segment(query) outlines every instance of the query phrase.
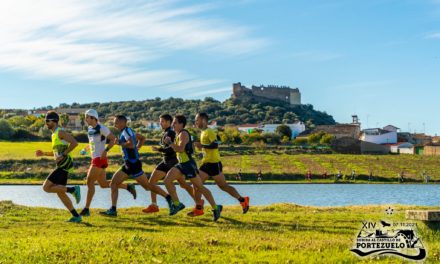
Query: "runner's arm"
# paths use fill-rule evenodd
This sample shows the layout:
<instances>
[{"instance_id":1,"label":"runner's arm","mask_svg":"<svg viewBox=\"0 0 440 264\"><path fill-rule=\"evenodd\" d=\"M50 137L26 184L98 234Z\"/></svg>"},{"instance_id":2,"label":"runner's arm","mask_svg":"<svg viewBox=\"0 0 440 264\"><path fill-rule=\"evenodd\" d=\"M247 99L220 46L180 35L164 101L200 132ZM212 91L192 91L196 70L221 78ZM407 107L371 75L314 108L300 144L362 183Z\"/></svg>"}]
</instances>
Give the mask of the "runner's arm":
<instances>
[{"instance_id":1,"label":"runner's arm","mask_svg":"<svg viewBox=\"0 0 440 264\"><path fill-rule=\"evenodd\" d=\"M169 143L170 146L177 152L183 152L185 151L185 147L186 145L189 141L189 134L187 133L181 133L180 136L180 141L179 145L178 145L173 142Z\"/></svg>"},{"instance_id":2,"label":"runner's arm","mask_svg":"<svg viewBox=\"0 0 440 264\"><path fill-rule=\"evenodd\" d=\"M117 144L121 146L121 147L128 148L134 148L133 140L130 137L127 141L126 139L126 142L122 143L117 139L115 140L115 144Z\"/></svg>"},{"instance_id":3,"label":"runner's arm","mask_svg":"<svg viewBox=\"0 0 440 264\"><path fill-rule=\"evenodd\" d=\"M206 149L217 149L219 145L219 140L218 136L214 133L210 133L209 135L208 133L208 138L210 143L208 144L201 144L202 147Z\"/></svg>"},{"instance_id":4,"label":"runner's arm","mask_svg":"<svg viewBox=\"0 0 440 264\"><path fill-rule=\"evenodd\" d=\"M107 139L109 140L109 144L108 142L106 149L104 150L108 153L113 146L115 145L115 141L116 137L111 133L107 136Z\"/></svg>"},{"instance_id":5,"label":"runner's arm","mask_svg":"<svg viewBox=\"0 0 440 264\"><path fill-rule=\"evenodd\" d=\"M160 146L157 150L160 152L165 153L166 153L170 151L174 151L170 145L171 144L166 144L162 138ZM173 141L174 143L176 135L174 131L171 132L166 132L166 135L165 133L164 138L167 137L169 137L172 143Z\"/></svg>"},{"instance_id":6,"label":"runner's arm","mask_svg":"<svg viewBox=\"0 0 440 264\"><path fill-rule=\"evenodd\" d=\"M142 135L140 133L136 133L136 137L137 141L138 142L136 147L138 148L136 149L139 149L144 145L146 138Z\"/></svg>"},{"instance_id":7,"label":"runner's arm","mask_svg":"<svg viewBox=\"0 0 440 264\"><path fill-rule=\"evenodd\" d=\"M67 155L74 149L78 146L78 143L74 137L70 134L64 131L60 131L59 134L60 139L67 141L69 144L68 148L63 152L64 157L65 156Z\"/></svg>"}]
</instances>

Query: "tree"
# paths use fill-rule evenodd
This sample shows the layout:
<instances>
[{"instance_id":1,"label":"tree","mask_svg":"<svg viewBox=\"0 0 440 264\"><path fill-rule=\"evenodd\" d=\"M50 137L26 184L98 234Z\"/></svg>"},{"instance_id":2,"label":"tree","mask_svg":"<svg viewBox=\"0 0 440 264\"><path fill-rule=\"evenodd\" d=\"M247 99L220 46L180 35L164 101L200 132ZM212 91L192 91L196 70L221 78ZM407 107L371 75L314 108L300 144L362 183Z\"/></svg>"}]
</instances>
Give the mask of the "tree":
<instances>
[{"instance_id":1,"label":"tree","mask_svg":"<svg viewBox=\"0 0 440 264\"><path fill-rule=\"evenodd\" d=\"M0 119L0 139L9 140L13 136L15 131L14 130L10 124L9 122L4 119Z\"/></svg>"},{"instance_id":2,"label":"tree","mask_svg":"<svg viewBox=\"0 0 440 264\"><path fill-rule=\"evenodd\" d=\"M64 113L60 115L61 125L65 127L68 125L69 121L69 116L65 113Z\"/></svg>"},{"instance_id":3,"label":"tree","mask_svg":"<svg viewBox=\"0 0 440 264\"><path fill-rule=\"evenodd\" d=\"M314 133L308 136L308 143L310 144L314 144L319 143L321 139L325 133L326 132L320 131L315 133Z\"/></svg>"},{"instance_id":4,"label":"tree","mask_svg":"<svg viewBox=\"0 0 440 264\"><path fill-rule=\"evenodd\" d=\"M39 136L43 138L48 139L51 137L52 132L48 129L46 127L42 127L39 129L38 136Z\"/></svg>"},{"instance_id":5,"label":"tree","mask_svg":"<svg viewBox=\"0 0 440 264\"><path fill-rule=\"evenodd\" d=\"M306 145L308 141L308 139L306 138L296 138L293 142L294 145Z\"/></svg>"},{"instance_id":6,"label":"tree","mask_svg":"<svg viewBox=\"0 0 440 264\"><path fill-rule=\"evenodd\" d=\"M327 145L331 144L331 143L335 138L335 136L331 134L326 134L328 133L324 134L321 138L319 142L321 143L319 144Z\"/></svg>"},{"instance_id":7,"label":"tree","mask_svg":"<svg viewBox=\"0 0 440 264\"><path fill-rule=\"evenodd\" d=\"M82 129L84 129L85 123L85 113L80 113L80 121Z\"/></svg>"},{"instance_id":8,"label":"tree","mask_svg":"<svg viewBox=\"0 0 440 264\"><path fill-rule=\"evenodd\" d=\"M40 128L44 127L45 123L45 117L44 115L36 119L30 127L30 130L34 132L38 132L40 129Z\"/></svg>"},{"instance_id":9,"label":"tree","mask_svg":"<svg viewBox=\"0 0 440 264\"><path fill-rule=\"evenodd\" d=\"M286 124L293 123L297 122L299 120L298 116L294 113L289 111L290 112L285 112L285 114L284 114L282 122Z\"/></svg>"},{"instance_id":10,"label":"tree","mask_svg":"<svg viewBox=\"0 0 440 264\"><path fill-rule=\"evenodd\" d=\"M290 127L286 125L281 125L276 128L276 133L282 137L284 137L284 136L289 138L289 140L292 136L292 131Z\"/></svg>"},{"instance_id":11,"label":"tree","mask_svg":"<svg viewBox=\"0 0 440 264\"><path fill-rule=\"evenodd\" d=\"M305 124L306 126L306 128L310 129L314 129L316 126L313 121L314 120L308 119L310 120L307 120Z\"/></svg>"},{"instance_id":12,"label":"tree","mask_svg":"<svg viewBox=\"0 0 440 264\"><path fill-rule=\"evenodd\" d=\"M226 144L240 144L242 141L240 135L240 131L237 129L233 127L226 127L223 132L219 132L219 135L222 142Z\"/></svg>"},{"instance_id":13,"label":"tree","mask_svg":"<svg viewBox=\"0 0 440 264\"><path fill-rule=\"evenodd\" d=\"M281 140L281 136L279 134L275 133L265 133L263 134L262 134L264 142L268 144L275 145L276 145L280 144Z\"/></svg>"},{"instance_id":14,"label":"tree","mask_svg":"<svg viewBox=\"0 0 440 264\"><path fill-rule=\"evenodd\" d=\"M286 136L283 136L281 139L281 143L284 144L288 144L289 143L291 139Z\"/></svg>"},{"instance_id":15,"label":"tree","mask_svg":"<svg viewBox=\"0 0 440 264\"><path fill-rule=\"evenodd\" d=\"M30 120L22 116L15 116L8 119L9 124L10 123L12 127L18 128L23 127L21 128L26 128L30 126L33 122Z\"/></svg>"}]
</instances>

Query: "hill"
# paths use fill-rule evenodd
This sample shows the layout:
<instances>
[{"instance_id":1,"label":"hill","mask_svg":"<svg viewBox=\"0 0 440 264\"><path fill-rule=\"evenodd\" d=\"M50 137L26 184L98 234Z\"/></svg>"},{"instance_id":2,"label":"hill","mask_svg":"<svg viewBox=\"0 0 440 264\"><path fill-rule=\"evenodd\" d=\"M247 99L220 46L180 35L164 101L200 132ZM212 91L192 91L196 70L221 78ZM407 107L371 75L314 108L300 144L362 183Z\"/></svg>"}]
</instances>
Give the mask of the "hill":
<instances>
[{"instance_id":1,"label":"hill","mask_svg":"<svg viewBox=\"0 0 440 264\"><path fill-rule=\"evenodd\" d=\"M297 121L305 122L307 126L331 124L335 124L333 117L325 112L315 110L312 105L308 104L304 105L292 105L278 101L258 102L251 99L241 99L231 98L221 102L209 97L202 100L186 100L179 98L173 98L164 99L158 98L139 101L132 101L78 104L79 103L67 104L60 104L60 108L94 108L102 115L107 117L116 114L127 114L134 120L144 119L151 120L157 120L161 114L166 113L174 114L178 113L186 115L192 121L197 112L204 112L208 113L211 119L217 121L218 125L252 123L289 123ZM39 110L44 110L49 109L46 107Z\"/></svg>"}]
</instances>

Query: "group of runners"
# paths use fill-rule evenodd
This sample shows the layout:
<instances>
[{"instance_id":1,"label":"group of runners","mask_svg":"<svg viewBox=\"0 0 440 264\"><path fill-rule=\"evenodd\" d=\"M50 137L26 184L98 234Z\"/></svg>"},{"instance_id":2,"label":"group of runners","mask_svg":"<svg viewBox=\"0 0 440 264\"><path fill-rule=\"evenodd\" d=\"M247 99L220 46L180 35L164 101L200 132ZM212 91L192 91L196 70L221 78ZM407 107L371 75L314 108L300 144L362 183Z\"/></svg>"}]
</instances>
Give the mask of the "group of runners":
<instances>
[{"instance_id":1,"label":"group of runners","mask_svg":"<svg viewBox=\"0 0 440 264\"><path fill-rule=\"evenodd\" d=\"M57 166L49 175L43 184L43 190L49 193L56 193L65 206L72 215L68 222L81 222L83 216L90 216L90 207L95 191L95 185L97 181L101 188L111 188L111 208L99 213L106 216L117 216L117 205L119 189L125 189L136 199L137 194L135 185L123 183L129 178L133 178L143 188L151 192L151 204L141 211L148 214L159 212L160 208L157 204L157 195L164 197L169 208L169 215L174 215L185 208L184 204L180 202L175 185L176 181L194 200L195 206L187 215L193 217L204 215L204 201L203 196L212 207L213 221L217 221L220 217L223 207L216 202L210 190L204 186L204 182L211 177L220 189L228 193L240 203L244 214L249 210L249 197L242 197L234 187L228 184L223 173L219 150L219 142L216 132L207 126L209 119L207 113L197 113L195 120L195 126L201 130L200 140L193 142L191 135L185 128L187 124L186 116L180 115L172 116L168 114L161 115L159 120L163 133L158 147L152 147L156 151L162 153L162 160L148 178L143 170L138 150L144 145L145 137L133 131L127 124L127 118L123 115L115 116L114 125L120 132L120 137L115 137L107 127L99 122L98 112L92 108L85 112L85 120L88 125L89 148L91 156L91 164L87 174L87 185L88 189L85 206L79 214L67 194L71 193L78 205L81 199L80 186L67 187L68 174L73 171L73 160L70 153L79 145L74 137L59 125L59 115L53 111L49 111L45 117L46 127L52 131L52 151L46 152L39 150L35 151L37 156L53 156ZM116 145L120 145L124 161L123 166L116 171L111 180L106 179L106 169L108 165L107 153ZM199 169L193 156L195 147L203 152L203 158ZM157 183L162 180L167 190L162 189Z\"/></svg>"}]
</instances>

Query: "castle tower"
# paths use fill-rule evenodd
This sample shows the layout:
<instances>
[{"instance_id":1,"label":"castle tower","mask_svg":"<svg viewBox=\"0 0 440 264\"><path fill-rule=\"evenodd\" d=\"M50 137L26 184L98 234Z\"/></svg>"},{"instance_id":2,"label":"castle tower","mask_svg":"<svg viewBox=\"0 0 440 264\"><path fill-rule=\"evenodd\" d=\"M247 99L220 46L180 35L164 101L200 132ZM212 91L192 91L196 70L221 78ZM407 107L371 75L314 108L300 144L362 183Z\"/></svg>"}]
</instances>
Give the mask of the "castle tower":
<instances>
[{"instance_id":1,"label":"castle tower","mask_svg":"<svg viewBox=\"0 0 440 264\"><path fill-rule=\"evenodd\" d=\"M290 104L293 105L301 105L301 92L300 94L299 89L294 89L290 91Z\"/></svg>"},{"instance_id":2,"label":"castle tower","mask_svg":"<svg viewBox=\"0 0 440 264\"><path fill-rule=\"evenodd\" d=\"M282 101L288 103L292 105L301 105L301 94L298 88L293 89L287 86L277 86L273 85L265 86L262 85L258 86L254 86L254 85L250 88L245 87L240 82L236 83L233 83L233 97L235 98L246 97L250 97L262 101L269 101L273 100Z\"/></svg>"}]
</instances>

